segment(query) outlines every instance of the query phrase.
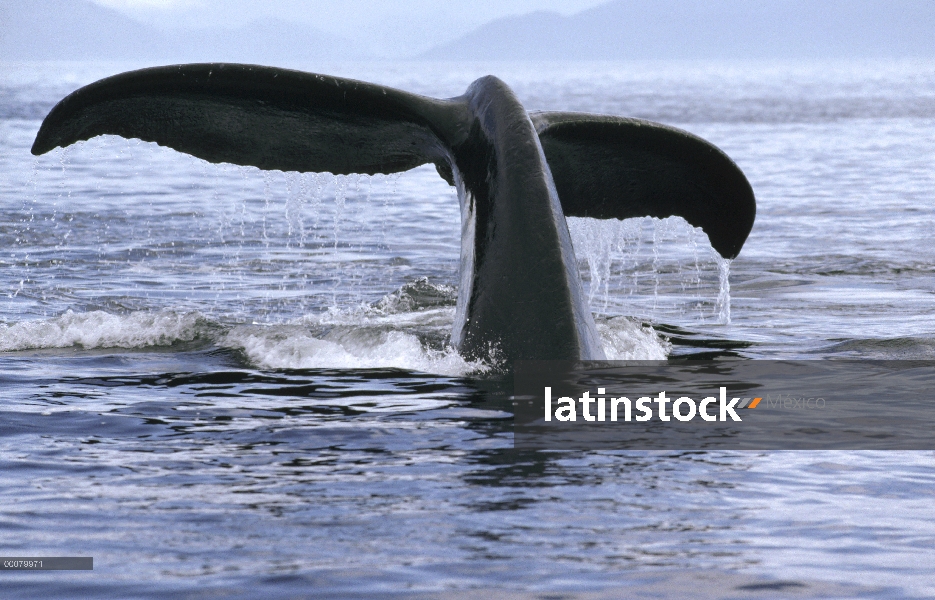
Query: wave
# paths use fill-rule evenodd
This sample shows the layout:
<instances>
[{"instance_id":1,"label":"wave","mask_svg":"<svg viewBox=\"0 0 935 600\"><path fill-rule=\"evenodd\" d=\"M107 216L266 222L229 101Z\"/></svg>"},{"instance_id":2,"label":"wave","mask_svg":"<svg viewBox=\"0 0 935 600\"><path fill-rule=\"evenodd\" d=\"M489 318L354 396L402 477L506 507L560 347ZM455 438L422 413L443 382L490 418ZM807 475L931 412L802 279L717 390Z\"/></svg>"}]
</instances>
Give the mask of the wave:
<instances>
[{"instance_id":1,"label":"wave","mask_svg":"<svg viewBox=\"0 0 935 600\"><path fill-rule=\"evenodd\" d=\"M0 351L15 351L33 349L77 347L86 349L103 348L122 348L129 349L171 345L180 342L189 342L203 336L208 328L207 320L199 313L164 311L154 312L142 311L119 315L97 310L79 314L69 310L60 316L46 320L27 321L10 324L0 324Z\"/></svg>"},{"instance_id":2,"label":"wave","mask_svg":"<svg viewBox=\"0 0 935 600\"><path fill-rule=\"evenodd\" d=\"M900 337L898 338L863 339L842 341L821 349L820 352L833 355L837 358L847 358L877 360L930 360L935 359L935 338L927 337Z\"/></svg>"}]
</instances>

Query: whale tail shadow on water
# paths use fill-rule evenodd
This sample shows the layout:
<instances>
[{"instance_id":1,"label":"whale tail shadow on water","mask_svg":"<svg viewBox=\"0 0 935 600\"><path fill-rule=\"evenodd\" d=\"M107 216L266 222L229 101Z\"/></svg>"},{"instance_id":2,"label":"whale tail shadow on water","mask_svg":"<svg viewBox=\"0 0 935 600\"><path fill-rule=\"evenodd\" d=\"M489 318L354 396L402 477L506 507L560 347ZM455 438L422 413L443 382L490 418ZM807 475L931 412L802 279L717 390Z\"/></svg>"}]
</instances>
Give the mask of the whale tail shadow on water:
<instances>
[{"instance_id":1,"label":"whale tail shadow on water","mask_svg":"<svg viewBox=\"0 0 935 600\"><path fill-rule=\"evenodd\" d=\"M507 85L491 75L474 81L463 96L440 101L369 83L276 68L233 64L195 64L145 69L113 76L79 89L61 101L44 120L31 151L36 155L105 133L154 142L215 163L225 162L271 170L367 174L400 172L433 162L441 176L458 190L462 217L461 281L452 342L465 357L489 359L602 359L604 353L581 286L565 216L613 218L680 216L706 232L714 249L727 259L737 256L755 220L755 201L751 187L740 169L720 149L685 131L642 120L573 113L527 112Z\"/></svg>"}]
</instances>

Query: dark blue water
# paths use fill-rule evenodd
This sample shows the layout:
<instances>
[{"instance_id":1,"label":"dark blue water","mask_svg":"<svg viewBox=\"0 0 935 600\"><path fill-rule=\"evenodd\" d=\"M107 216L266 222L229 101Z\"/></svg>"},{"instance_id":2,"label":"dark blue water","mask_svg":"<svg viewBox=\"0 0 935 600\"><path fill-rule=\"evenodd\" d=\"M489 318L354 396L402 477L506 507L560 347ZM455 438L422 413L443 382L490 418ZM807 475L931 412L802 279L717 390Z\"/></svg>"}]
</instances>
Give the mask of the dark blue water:
<instances>
[{"instance_id":1,"label":"dark blue water","mask_svg":"<svg viewBox=\"0 0 935 600\"><path fill-rule=\"evenodd\" d=\"M930 597L935 595L935 456L930 452L514 452L508 385L481 363L464 362L447 344L455 304L460 227L456 196L430 167L391 177L304 175L209 164L151 144L104 137L35 159L27 152L43 115L60 97L84 83L137 65L81 64L2 64L0 79L0 555L94 556L94 572L2 573L0 587L10 597L493 597L626 597ZM513 86L528 108L602 112L654 119L685 128L718 144L747 172L758 198L757 222L741 255L729 265L719 263L703 234L678 219L607 222L573 219L569 225L607 354L620 358L708 357L775 358L933 358L935 354L935 244L935 65L928 63L810 64L585 64L568 65L309 65L314 70L375 81L434 96L458 95L473 78L492 71Z\"/></svg>"}]
</instances>

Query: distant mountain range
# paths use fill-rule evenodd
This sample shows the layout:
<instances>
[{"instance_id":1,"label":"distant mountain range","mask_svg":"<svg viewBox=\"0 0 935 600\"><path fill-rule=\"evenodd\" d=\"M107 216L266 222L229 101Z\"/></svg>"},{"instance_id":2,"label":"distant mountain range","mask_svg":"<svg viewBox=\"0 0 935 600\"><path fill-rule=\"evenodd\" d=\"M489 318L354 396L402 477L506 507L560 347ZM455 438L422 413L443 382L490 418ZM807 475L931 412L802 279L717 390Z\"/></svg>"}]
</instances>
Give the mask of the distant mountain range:
<instances>
[{"instance_id":1,"label":"distant mountain range","mask_svg":"<svg viewBox=\"0 0 935 600\"><path fill-rule=\"evenodd\" d=\"M438 60L602 60L700 58L798 58L935 57L935 0L616 0L568 17L546 11L497 19L453 41L441 45L415 58ZM96 59L127 60L260 62L271 64L307 60L369 59L367 40L347 40L300 24L278 21L255 22L235 30L214 28L161 30L145 25L116 11L85 0L0 0L0 60Z\"/></svg>"},{"instance_id":2,"label":"distant mountain range","mask_svg":"<svg viewBox=\"0 0 935 600\"><path fill-rule=\"evenodd\" d=\"M935 0L618 0L566 17L555 13L541 12L495 20L454 41L425 52L422 58L454 60L528 59L532 60L722 58L795 58L935 56Z\"/></svg>"},{"instance_id":3,"label":"distant mountain range","mask_svg":"<svg viewBox=\"0 0 935 600\"><path fill-rule=\"evenodd\" d=\"M0 0L0 60L112 60L157 59L180 62L195 61L259 62L264 63L309 59L344 59L367 58L366 52L357 43L299 24L273 20L254 23L235 29L208 28L160 30L138 22L114 10L83 0Z\"/></svg>"}]
</instances>

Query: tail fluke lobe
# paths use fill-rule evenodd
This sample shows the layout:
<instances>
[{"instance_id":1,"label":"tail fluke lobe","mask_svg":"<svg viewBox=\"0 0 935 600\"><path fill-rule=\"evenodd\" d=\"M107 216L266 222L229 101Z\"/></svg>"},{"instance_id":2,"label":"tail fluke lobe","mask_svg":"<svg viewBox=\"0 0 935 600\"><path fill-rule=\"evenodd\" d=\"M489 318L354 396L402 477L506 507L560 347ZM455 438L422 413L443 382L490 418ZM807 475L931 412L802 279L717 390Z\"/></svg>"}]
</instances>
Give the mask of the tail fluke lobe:
<instances>
[{"instance_id":1,"label":"tail fluke lobe","mask_svg":"<svg viewBox=\"0 0 935 600\"><path fill-rule=\"evenodd\" d=\"M650 216L661 218L677 215L706 232L713 247L725 258L733 258L739 253L753 225L756 209L753 191L745 176L729 157L710 143L685 131L643 120L575 113L542 112L531 114L552 174L565 215L605 219Z\"/></svg>"},{"instance_id":2,"label":"tail fluke lobe","mask_svg":"<svg viewBox=\"0 0 935 600\"><path fill-rule=\"evenodd\" d=\"M54 148L106 134L151 141L209 161L255 166L267 170L331 172L335 174L400 172L428 162L444 160L444 139L458 136L451 128L460 107L456 102L431 99L372 84L276 68L233 64L195 64L146 69L117 75L83 87L61 101L45 119L32 148L33 154L42 154Z\"/></svg>"}]
</instances>

